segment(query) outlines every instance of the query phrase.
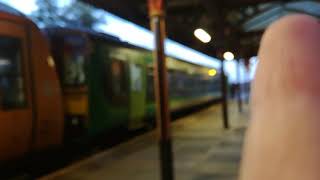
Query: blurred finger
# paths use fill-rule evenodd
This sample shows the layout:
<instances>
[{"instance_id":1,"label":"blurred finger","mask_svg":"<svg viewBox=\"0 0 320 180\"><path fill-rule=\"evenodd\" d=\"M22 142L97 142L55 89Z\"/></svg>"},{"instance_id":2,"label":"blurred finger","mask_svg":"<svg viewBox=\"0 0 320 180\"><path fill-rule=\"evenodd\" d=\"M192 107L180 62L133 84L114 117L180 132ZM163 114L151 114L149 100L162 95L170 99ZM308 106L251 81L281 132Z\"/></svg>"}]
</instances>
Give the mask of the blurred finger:
<instances>
[{"instance_id":1,"label":"blurred finger","mask_svg":"<svg viewBox=\"0 0 320 180\"><path fill-rule=\"evenodd\" d=\"M246 139L240 175L240 180L275 180L279 179L283 180L320 179L320 172L318 169L320 166L320 71L320 25L317 19L303 15L294 15L283 18L269 27L263 37L259 52L259 64L253 88L252 103L252 116Z\"/></svg>"}]
</instances>

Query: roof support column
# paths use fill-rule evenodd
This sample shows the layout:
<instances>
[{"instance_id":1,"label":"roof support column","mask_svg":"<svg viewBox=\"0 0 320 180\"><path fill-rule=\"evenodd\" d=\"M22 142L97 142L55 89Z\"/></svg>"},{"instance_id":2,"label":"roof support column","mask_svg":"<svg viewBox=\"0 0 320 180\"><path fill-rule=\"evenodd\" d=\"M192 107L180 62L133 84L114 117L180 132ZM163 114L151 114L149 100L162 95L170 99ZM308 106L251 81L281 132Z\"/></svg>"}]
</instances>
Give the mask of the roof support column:
<instances>
[{"instance_id":1,"label":"roof support column","mask_svg":"<svg viewBox=\"0 0 320 180\"><path fill-rule=\"evenodd\" d=\"M154 33L155 40L154 61L154 79L156 103L156 107L157 129L159 139L160 155L161 176L162 180L174 180L173 164L172 141L170 119L169 107L168 88L167 76L166 59L164 45L166 35L165 18L165 6L166 0L148 0L151 28Z\"/></svg>"},{"instance_id":2,"label":"roof support column","mask_svg":"<svg viewBox=\"0 0 320 180\"><path fill-rule=\"evenodd\" d=\"M225 14L223 10L223 2L219 1L203 0L206 4L206 6L212 17L216 17L216 22L213 22L212 25L216 32L216 38L218 42L225 42L222 44L218 44L214 47L213 47L221 61L221 90L222 98L221 96L222 104L222 113L223 127L224 129L228 129L230 128L229 119L228 88L228 79L225 73L224 66L224 59L223 55L227 48L229 44L229 40L227 37L228 33L229 33L226 28Z\"/></svg>"},{"instance_id":3,"label":"roof support column","mask_svg":"<svg viewBox=\"0 0 320 180\"><path fill-rule=\"evenodd\" d=\"M221 64L221 83L222 101L222 111L223 125L224 129L229 129L230 126L229 123L228 104L228 82L227 78L225 74L224 67L224 62L222 59Z\"/></svg>"},{"instance_id":4,"label":"roof support column","mask_svg":"<svg viewBox=\"0 0 320 180\"><path fill-rule=\"evenodd\" d=\"M241 63L242 59L238 59L237 62L237 92L236 90L237 94L238 104L238 109L241 114L243 111L242 93L242 79L241 75L242 77L241 70Z\"/></svg>"}]
</instances>

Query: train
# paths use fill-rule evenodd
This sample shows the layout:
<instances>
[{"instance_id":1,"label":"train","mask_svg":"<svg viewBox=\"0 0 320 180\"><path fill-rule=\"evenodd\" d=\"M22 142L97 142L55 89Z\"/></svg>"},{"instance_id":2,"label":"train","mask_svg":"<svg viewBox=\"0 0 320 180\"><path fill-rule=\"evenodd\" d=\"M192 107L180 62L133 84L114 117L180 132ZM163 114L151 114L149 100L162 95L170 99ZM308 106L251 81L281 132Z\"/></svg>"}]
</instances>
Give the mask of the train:
<instances>
[{"instance_id":1,"label":"train","mask_svg":"<svg viewBox=\"0 0 320 180\"><path fill-rule=\"evenodd\" d=\"M18 159L31 153L35 153L62 146L71 141L85 139L91 139L120 127L133 131L154 124L155 106L153 75L154 68L152 52L129 44L115 37L83 28L59 27L48 27L42 30L30 19L11 7L0 4L0 147L0 163ZM220 98L220 75L218 71L210 68L190 63L171 57L166 57L167 61L170 105L170 111L175 111Z\"/></svg>"}]
</instances>

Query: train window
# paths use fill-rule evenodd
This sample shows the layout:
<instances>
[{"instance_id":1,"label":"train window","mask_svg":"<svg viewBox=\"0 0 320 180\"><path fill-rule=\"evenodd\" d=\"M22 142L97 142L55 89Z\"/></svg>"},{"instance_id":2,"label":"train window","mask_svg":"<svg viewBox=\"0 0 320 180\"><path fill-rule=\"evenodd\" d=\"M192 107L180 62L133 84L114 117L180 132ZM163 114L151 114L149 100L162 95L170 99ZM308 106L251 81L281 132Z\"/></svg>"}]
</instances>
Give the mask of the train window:
<instances>
[{"instance_id":1,"label":"train window","mask_svg":"<svg viewBox=\"0 0 320 180\"><path fill-rule=\"evenodd\" d=\"M169 70L167 74L168 84L169 85L168 88L169 92L169 96L175 96L175 91L176 89L175 84L176 86L175 76L175 72L173 70Z\"/></svg>"},{"instance_id":2,"label":"train window","mask_svg":"<svg viewBox=\"0 0 320 180\"><path fill-rule=\"evenodd\" d=\"M140 65L134 64L130 64L130 69L131 85L131 90L137 92L143 91L142 90L142 80L143 82L142 67Z\"/></svg>"},{"instance_id":3,"label":"train window","mask_svg":"<svg viewBox=\"0 0 320 180\"><path fill-rule=\"evenodd\" d=\"M113 60L111 66L111 73L112 89L112 93L114 97L121 96L125 95L126 93L126 83L125 68L125 64L123 61L117 60Z\"/></svg>"},{"instance_id":4,"label":"train window","mask_svg":"<svg viewBox=\"0 0 320 180\"><path fill-rule=\"evenodd\" d=\"M63 84L69 86L80 86L85 84L86 80L85 66L85 62L87 51L88 50L86 46L87 44L85 38L84 38L80 36L66 36L64 40L64 56L63 67L64 65L63 72Z\"/></svg>"},{"instance_id":5,"label":"train window","mask_svg":"<svg viewBox=\"0 0 320 180\"><path fill-rule=\"evenodd\" d=\"M85 68L85 58L83 55L74 53L76 54L65 54L64 63L64 77L63 82L65 85L76 86L80 85L84 85L85 81L86 81Z\"/></svg>"},{"instance_id":6,"label":"train window","mask_svg":"<svg viewBox=\"0 0 320 180\"><path fill-rule=\"evenodd\" d=\"M0 107L3 109L12 109L25 107L27 103L25 91L25 87L23 75L22 64L22 42L20 39L11 37L0 36Z\"/></svg>"},{"instance_id":7,"label":"train window","mask_svg":"<svg viewBox=\"0 0 320 180\"><path fill-rule=\"evenodd\" d=\"M147 102L153 102L155 98L154 91L154 81L153 68L151 67L150 66L147 70Z\"/></svg>"}]
</instances>

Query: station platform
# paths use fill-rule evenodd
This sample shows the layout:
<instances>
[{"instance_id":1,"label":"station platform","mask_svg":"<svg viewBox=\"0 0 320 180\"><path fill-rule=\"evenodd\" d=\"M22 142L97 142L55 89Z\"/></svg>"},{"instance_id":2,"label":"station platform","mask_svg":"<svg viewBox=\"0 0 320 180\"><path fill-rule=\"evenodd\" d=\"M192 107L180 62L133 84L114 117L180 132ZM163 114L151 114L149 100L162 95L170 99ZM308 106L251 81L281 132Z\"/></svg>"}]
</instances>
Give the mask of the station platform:
<instances>
[{"instance_id":1,"label":"station platform","mask_svg":"<svg viewBox=\"0 0 320 180\"><path fill-rule=\"evenodd\" d=\"M176 120L172 125L175 175L175 179L180 180L205 180L209 179L220 180L229 180L236 179L238 171L244 134L247 126L249 114L248 106L244 105L243 113L239 113L235 102L230 102L229 111L231 128L228 130L224 130L222 124L221 105L214 105L188 116ZM105 151L83 160L63 169L41 178L41 180L61 180L88 179L93 180L97 179L120 180L160 180L160 171L159 162L158 145L155 131L152 131Z\"/></svg>"}]
</instances>

